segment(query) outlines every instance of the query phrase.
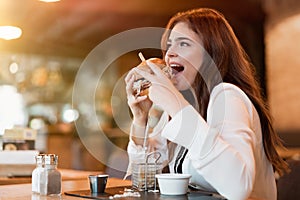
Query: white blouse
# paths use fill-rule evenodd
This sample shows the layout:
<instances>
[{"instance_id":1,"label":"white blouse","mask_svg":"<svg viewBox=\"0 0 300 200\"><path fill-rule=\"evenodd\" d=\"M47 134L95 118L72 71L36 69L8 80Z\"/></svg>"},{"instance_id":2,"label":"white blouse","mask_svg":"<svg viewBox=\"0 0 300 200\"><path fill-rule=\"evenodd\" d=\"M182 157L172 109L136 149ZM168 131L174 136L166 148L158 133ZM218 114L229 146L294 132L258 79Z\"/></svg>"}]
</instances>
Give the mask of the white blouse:
<instances>
[{"instance_id":1,"label":"white blouse","mask_svg":"<svg viewBox=\"0 0 300 200\"><path fill-rule=\"evenodd\" d=\"M271 200L276 200L277 196L274 172L271 164L266 157L263 146L262 135L260 121L257 111L245 93L233 84L225 83L221 83L215 87L211 93L207 111L207 122L201 116L191 105L186 107L179 112L169 121L166 112L162 115L161 119L150 136L152 141L151 144L155 144L155 149L162 154L161 160L169 163L170 172L173 172L174 163L180 146L187 148L188 152L183 162L182 167L183 173L188 173L192 175L190 182L205 190L213 192L217 192L226 198L232 200L241 200L251 198ZM142 147L130 140L128 147L129 161L131 163L144 158L145 154ZM168 140L172 142L167 143Z\"/></svg>"}]
</instances>

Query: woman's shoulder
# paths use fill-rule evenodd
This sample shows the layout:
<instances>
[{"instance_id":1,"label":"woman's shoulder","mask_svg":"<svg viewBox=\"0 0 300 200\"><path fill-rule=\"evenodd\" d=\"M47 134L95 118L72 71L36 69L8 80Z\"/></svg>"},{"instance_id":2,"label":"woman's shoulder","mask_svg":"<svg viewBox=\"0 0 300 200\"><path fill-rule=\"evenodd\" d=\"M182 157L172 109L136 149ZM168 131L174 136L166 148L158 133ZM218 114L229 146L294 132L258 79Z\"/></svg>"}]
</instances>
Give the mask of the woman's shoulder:
<instances>
[{"instance_id":1,"label":"woman's shoulder","mask_svg":"<svg viewBox=\"0 0 300 200\"><path fill-rule=\"evenodd\" d=\"M250 110L252 106L252 103L248 96L246 94L242 89L235 85L230 83L222 82L214 87L211 93L210 98L210 102L212 102L216 100L217 99L224 98L224 100L226 99L227 101L231 99L235 99L237 98L241 100L245 103Z\"/></svg>"},{"instance_id":2,"label":"woman's shoulder","mask_svg":"<svg viewBox=\"0 0 300 200\"><path fill-rule=\"evenodd\" d=\"M253 104L246 94L242 89L235 85L230 83L225 83L223 82L214 87L214 88L211 93L208 108L208 113L212 112L216 107L219 111L218 112L223 109L224 112L231 113L235 111L239 110L239 108L245 108L248 114L253 117L254 111L255 113L255 108ZM231 112L226 112L229 111Z\"/></svg>"},{"instance_id":3,"label":"woman's shoulder","mask_svg":"<svg viewBox=\"0 0 300 200\"><path fill-rule=\"evenodd\" d=\"M211 93L211 98L217 96L221 94L232 95L236 96L237 95L242 97L248 99L247 95L245 93L242 89L235 85L231 83L222 82L214 87Z\"/></svg>"}]
</instances>

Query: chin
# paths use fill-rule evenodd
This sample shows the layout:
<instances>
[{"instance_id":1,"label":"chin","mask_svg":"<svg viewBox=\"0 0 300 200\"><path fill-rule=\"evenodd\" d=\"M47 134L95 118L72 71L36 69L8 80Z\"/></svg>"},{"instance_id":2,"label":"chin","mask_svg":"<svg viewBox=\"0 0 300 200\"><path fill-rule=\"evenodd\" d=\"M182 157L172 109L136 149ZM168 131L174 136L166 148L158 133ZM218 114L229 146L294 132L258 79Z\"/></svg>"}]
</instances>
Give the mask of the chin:
<instances>
[{"instance_id":1,"label":"chin","mask_svg":"<svg viewBox=\"0 0 300 200\"><path fill-rule=\"evenodd\" d=\"M174 86L180 91L189 89L190 87L191 89L191 83L188 81L187 80L184 76L177 76L175 80L176 81L173 81Z\"/></svg>"}]
</instances>

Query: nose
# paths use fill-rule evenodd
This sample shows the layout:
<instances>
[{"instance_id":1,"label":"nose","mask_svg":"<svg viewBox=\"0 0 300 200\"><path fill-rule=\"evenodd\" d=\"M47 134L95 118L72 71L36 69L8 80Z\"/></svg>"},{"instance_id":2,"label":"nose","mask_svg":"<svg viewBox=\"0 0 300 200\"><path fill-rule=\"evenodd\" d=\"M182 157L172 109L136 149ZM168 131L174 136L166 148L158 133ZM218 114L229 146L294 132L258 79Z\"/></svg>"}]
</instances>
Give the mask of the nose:
<instances>
[{"instance_id":1,"label":"nose","mask_svg":"<svg viewBox=\"0 0 300 200\"><path fill-rule=\"evenodd\" d=\"M166 56L169 57L176 57L177 55L176 50L175 52L173 47L169 47L169 48L166 53Z\"/></svg>"}]
</instances>

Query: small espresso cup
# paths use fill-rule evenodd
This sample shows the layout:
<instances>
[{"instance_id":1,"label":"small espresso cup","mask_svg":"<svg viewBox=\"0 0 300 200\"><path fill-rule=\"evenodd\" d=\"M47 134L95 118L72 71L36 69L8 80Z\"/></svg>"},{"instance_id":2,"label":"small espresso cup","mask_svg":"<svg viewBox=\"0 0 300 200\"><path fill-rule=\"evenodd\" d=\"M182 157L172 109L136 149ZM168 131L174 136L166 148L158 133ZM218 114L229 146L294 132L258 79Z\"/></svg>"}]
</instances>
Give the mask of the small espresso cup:
<instances>
[{"instance_id":1,"label":"small espresso cup","mask_svg":"<svg viewBox=\"0 0 300 200\"><path fill-rule=\"evenodd\" d=\"M105 190L108 177L108 175L104 174L99 174L97 175L89 175L89 180L91 193L95 194L96 193L104 193Z\"/></svg>"}]
</instances>

